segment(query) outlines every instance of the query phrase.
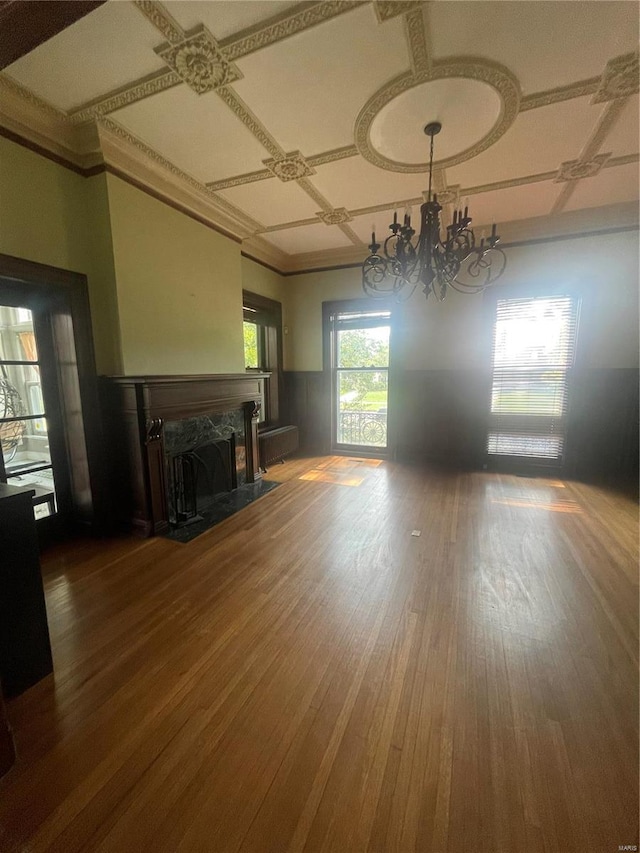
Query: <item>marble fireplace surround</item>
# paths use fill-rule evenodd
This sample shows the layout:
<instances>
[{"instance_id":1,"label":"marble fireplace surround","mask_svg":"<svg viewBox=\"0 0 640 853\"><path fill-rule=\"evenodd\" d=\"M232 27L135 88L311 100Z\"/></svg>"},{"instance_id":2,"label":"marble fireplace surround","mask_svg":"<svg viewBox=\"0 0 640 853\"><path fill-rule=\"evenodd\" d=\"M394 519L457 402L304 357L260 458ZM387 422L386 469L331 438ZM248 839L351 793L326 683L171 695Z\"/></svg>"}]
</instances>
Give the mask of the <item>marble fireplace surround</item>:
<instances>
[{"instance_id":1,"label":"marble fireplace surround","mask_svg":"<svg viewBox=\"0 0 640 853\"><path fill-rule=\"evenodd\" d=\"M118 471L114 492L117 505L126 508L126 522L141 534L149 537L169 531L169 513L167 483L167 459L171 451L172 440L167 436L165 426L170 423L169 433L177 422L206 417L219 421L221 415L228 413L243 419L244 458L244 481L250 484L261 479L258 452L257 428L262 399L259 382L270 374L253 373L249 374L216 374L169 376L113 376L106 379L106 393L110 414L114 421L115 432L125 438L114 450Z\"/></svg>"}]
</instances>

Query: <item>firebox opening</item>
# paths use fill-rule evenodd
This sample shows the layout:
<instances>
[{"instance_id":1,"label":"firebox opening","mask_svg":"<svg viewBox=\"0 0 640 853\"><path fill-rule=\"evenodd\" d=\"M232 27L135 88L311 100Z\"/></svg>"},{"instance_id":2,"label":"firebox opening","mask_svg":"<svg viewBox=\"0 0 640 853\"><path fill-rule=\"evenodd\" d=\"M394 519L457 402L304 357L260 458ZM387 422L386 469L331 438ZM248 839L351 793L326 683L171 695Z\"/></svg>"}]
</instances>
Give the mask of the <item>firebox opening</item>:
<instances>
[{"instance_id":1,"label":"firebox opening","mask_svg":"<svg viewBox=\"0 0 640 853\"><path fill-rule=\"evenodd\" d=\"M202 520L201 512L213 503L218 495L231 492L238 487L236 464L236 447L235 432L227 438L214 440L191 449L172 455L170 462L170 521L172 525L179 526Z\"/></svg>"}]
</instances>

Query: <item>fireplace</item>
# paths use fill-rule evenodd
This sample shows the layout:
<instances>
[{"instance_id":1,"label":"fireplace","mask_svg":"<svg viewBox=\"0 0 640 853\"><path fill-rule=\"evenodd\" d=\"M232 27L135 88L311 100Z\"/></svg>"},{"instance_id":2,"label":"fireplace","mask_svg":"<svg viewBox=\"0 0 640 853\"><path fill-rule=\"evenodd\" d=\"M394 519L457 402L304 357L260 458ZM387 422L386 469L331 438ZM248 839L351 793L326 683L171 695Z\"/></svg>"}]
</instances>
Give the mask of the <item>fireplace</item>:
<instances>
[{"instance_id":1,"label":"fireplace","mask_svg":"<svg viewBox=\"0 0 640 853\"><path fill-rule=\"evenodd\" d=\"M166 480L169 523L175 527L201 519L201 512L215 502L218 495L229 493L246 482L244 419L242 410L215 415L201 416L165 423L164 436L167 475Z\"/></svg>"},{"instance_id":2,"label":"fireplace","mask_svg":"<svg viewBox=\"0 0 640 853\"><path fill-rule=\"evenodd\" d=\"M153 535L187 523L220 496L234 491L240 486L258 481L261 477L258 456L257 425L262 400L259 383L267 374L252 373L193 376L108 377L103 380L103 396L108 417L114 514L144 535Z\"/></svg>"}]
</instances>

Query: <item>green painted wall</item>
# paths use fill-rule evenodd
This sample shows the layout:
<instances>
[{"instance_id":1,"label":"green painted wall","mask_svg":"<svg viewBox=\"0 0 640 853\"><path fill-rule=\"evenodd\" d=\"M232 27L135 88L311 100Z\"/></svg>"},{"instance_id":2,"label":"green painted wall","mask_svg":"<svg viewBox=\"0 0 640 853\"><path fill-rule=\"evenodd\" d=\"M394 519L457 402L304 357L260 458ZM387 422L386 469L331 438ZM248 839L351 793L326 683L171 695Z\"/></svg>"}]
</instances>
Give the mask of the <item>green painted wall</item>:
<instances>
[{"instance_id":1,"label":"green painted wall","mask_svg":"<svg viewBox=\"0 0 640 853\"><path fill-rule=\"evenodd\" d=\"M87 276L98 371L104 373L120 372L121 368L114 272L111 252L108 203L104 175L87 179L21 146L0 137L0 252L36 262L82 273Z\"/></svg>"},{"instance_id":2,"label":"green painted wall","mask_svg":"<svg viewBox=\"0 0 640 853\"><path fill-rule=\"evenodd\" d=\"M638 232L626 232L595 238L572 239L508 250L508 268L496 289L503 285L526 294L544 290L545 282L565 286L580 295L582 301L579 331L582 366L590 368L638 367ZM452 292L442 304L430 298L428 303L417 290L412 297L396 308L397 326L393 347L395 363L408 369L472 369L481 365L486 355L487 315L482 295L462 295ZM291 341L288 369L303 371L322 370L321 306L323 301L362 297L359 268L320 273L314 273L287 278L287 302Z\"/></svg>"},{"instance_id":3,"label":"green painted wall","mask_svg":"<svg viewBox=\"0 0 640 853\"><path fill-rule=\"evenodd\" d=\"M107 176L123 358L123 373L128 374L176 374L243 372L242 307L242 287L240 246L227 238L112 175Z\"/></svg>"}]
</instances>

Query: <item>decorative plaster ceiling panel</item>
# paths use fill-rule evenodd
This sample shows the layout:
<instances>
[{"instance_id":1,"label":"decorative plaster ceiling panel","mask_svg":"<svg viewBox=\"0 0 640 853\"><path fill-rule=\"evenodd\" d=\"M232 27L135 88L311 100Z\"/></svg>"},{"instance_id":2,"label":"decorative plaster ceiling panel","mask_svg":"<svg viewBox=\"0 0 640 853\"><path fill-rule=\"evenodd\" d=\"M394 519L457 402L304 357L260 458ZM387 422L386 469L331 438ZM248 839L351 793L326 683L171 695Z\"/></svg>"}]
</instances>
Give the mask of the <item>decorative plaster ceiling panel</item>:
<instances>
[{"instance_id":1,"label":"decorative plaster ceiling panel","mask_svg":"<svg viewBox=\"0 0 640 853\"><path fill-rule=\"evenodd\" d=\"M164 40L160 34L131 2L109 2L101 6L11 65L5 70L13 79L59 109L70 110L134 80L167 67L152 49Z\"/></svg>"},{"instance_id":2,"label":"decorative plaster ceiling panel","mask_svg":"<svg viewBox=\"0 0 640 853\"><path fill-rule=\"evenodd\" d=\"M246 212L255 219L268 226L304 219L314 218L319 208L317 202L313 200L293 181L284 183L276 178L222 190L218 194Z\"/></svg>"},{"instance_id":3,"label":"decorative plaster ceiling panel","mask_svg":"<svg viewBox=\"0 0 640 853\"><path fill-rule=\"evenodd\" d=\"M594 177L579 182L566 206L565 210L576 210L588 207L598 207L614 203L629 201L635 201L638 197L639 175L639 163L634 163L621 166L602 169L599 174Z\"/></svg>"},{"instance_id":4,"label":"decorative plaster ceiling panel","mask_svg":"<svg viewBox=\"0 0 640 853\"><path fill-rule=\"evenodd\" d=\"M370 3L236 61L245 78L234 84L234 88L275 137L285 150L299 150L306 156L353 143L353 129L356 116L368 98L393 77L410 69L410 62L401 16L379 24Z\"/></svg>"},{"instance_id":5,"label":"decorative plaster ceiling panel","mask_svg":"<svg viewBox=\"0 0 640 853\"><path fill-rule=\"evenodd\" d=\"M639 153L640 120L640 96L636 95L629 98L618 120L607 137L603 145L603 150L609 152L614 156L619 156L629 154L635 154Z\"/></svg>"},{"instance_id":6,"label":"decorative plaster ceiling panel","mask_svg":"<svg viewBox=\"0 0 640 853\"><path fill-rule=\"evenodd\" d=\"M562 0L527 2L504 0L500 2L469 2L465 0L442 0L429 4L433 48L436 58L459 54L486 57L506 65L519 78L524 94L552 88L600 75L609 59L636 49L638 38L638 10L635 2L566 2Z\"/></svg>"},{"instance_id":7,"label":"decorative plaster ceiling panel","mask_svg":"<svg viewBox=\"0 0 640 853\"><path fill-rule=\"evenodd\" d=\"M446 171L448 183L469 187L556 170L562 162L577 158L603 112L603 105L590 105L590 97L584 97L520 113L512 126L495 145L471 160L452 167Z\"/></svg>"},{"instance_id":8,"label":"decorative plaster ceiling panel","mask_svg":"<svg viewBox=\"0 0 640 853\"><path fill-rule=\"evenodd\" d=\"M422 193L428 186L428 176L421 174L407 174L384 171L377 168L359 156L317 167L313 183L334 207L346 207L351 210L381 204L401 203L408 199L421 197Z\"/></svg>"},{"instance_id":9,"label":"decorative plaster ceiling panel","mask_svg":"<svg viewBox=\"0 0 640 853\"><path fill-rule=\"evenodd\" d=\"M242 172L264 169L262 161L269 154L236 116L229 110L214 91L199 95L187 86L177 86L117 111L112 115L117 121L180 168L204 182L219 180Z\"/></svg>"},{"instance_id":10,"label":"decorative plaster ceiling panel","mask_svg":"<svg viewBox=\"0 0 640 853\"><path fill-rule=\"evenodd\" d=\"M365 247L371 243L372 231L375 231L377 242L382 245L384 241L391 233L389 226L393 219L394 207L384 211L380 211L356 217L349 223L352 229L358 237L362 240L363 246L362 258L364 258L368 253ZM412 210L412 223L415 227L416 218L418 215L418 210L414 207ZM400 220L404 214L404 208L398 208L398 214Z\"/></svg>"},{"instance_id":11,"label":"decorative plaster ceiling panel","mask_svg":"<svg viewBox=\"0 0 640 853\"><path fill-rule=\"evenodd\" d=\"M468 201L469 214L472 218L472 226L478 239L482 236L482 232L486 228L488 237L492 222L497 221L499 234L501 224L516 220L549 215L560 191L562 185L551 182L542 182L534 185L513 187L470 196Z\"/></svg>"},{"instance_id":12,"label":"decorative plaster ceiling panel","mask_svg":"<svg viewBox=\"0 0 640 853\"><path fill-rule=\"evenodd\" d=\"M337 226L326 226L323 224L304 226L276 232L260 235L282 251L292 255L334 249L352 245L350 240L341 232Z\"/></svg>"},{"instance_id":13,"label":"decorative plaster ceiling panel","mask_svg":"<svg viewBox=\"0 0 640 853\"><path fill-rule=\"evenodd\" d=\"M162 5L185 30L189 30L203 23L219 41L231 35L268 19L298 4L289 0L254 0L245 3L234 0L216 0L216 2L207 2L188 0L169 0Z\"/></svg>"}]
</instances>

